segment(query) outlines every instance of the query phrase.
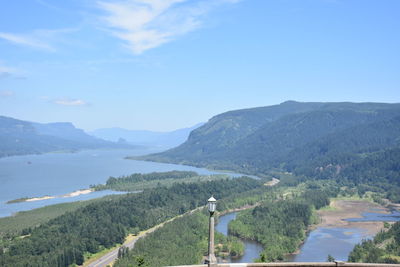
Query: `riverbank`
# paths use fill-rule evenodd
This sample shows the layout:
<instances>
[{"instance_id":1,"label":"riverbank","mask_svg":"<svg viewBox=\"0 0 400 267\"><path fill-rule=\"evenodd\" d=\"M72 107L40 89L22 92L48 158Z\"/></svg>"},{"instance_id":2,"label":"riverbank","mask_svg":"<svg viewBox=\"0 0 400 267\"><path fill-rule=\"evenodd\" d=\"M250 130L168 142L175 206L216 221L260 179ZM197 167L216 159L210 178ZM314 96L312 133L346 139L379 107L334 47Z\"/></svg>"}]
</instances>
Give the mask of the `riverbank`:
<instances>
[{"instance_id":1,"label":"riverbank","mask_svg":"<svg viewBox=\"0 0 400 267\"><path fill-rule=\"evenodd\" d=\"M370 212L386 214L390 213L388 209L378 204L363 200L345 200L336 199L332 200L330 205L330 209L325 209L317 211L318 215L320 216L321 222L313 227L318 228L318 227L331 228L356 228L361 229L365 231L366 235L372 236L376 235L379 231L383 229L384 225L383 221L348 221L345 219L358 218L363 218L362 213Z\"/></svg>"},{"instance_id":2,"label":"riverbank","mask_svg":"<svg viewBox=\"0 0 400 267\"><path fill-rule=\"evenodd\" d=\"M5 203L8 204L18 203L25 202L31 202L45 200L59 198L67 198L74 197L87 194L94 192L94 190L92 189L83 189L75 191L66 194L55 196L51 196L47 195L42 197L24 198L21 198L8 201Z\"/></svg>"}]
</instances>

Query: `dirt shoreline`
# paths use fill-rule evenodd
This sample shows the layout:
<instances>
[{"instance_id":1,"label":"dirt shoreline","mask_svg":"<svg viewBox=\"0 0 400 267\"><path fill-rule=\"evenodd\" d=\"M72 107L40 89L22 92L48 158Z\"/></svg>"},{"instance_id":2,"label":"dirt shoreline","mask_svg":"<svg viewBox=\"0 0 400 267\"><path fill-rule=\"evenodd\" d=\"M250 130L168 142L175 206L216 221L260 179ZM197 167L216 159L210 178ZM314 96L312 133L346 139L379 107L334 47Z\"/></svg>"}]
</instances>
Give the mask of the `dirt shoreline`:
<instances>
[{"instance_id":1,"label":"dirt shoreline","mask_svg":"<svg viewBox=\"0 0 400 267\"><path fill-rule=\"evenodd\" d=\"M362 213L368 212L372 212L386 214L390 214L390 210L378 204L366 201L360 200L333 200L330 205L334 210L323 210L317 211L318 215L320 216L321 222L314 227L317 228L321 227L330 228L357 228L362 229L366 231L366 235L373 236L377 234L384 226L384 222L353 222L347 221L344 219L357 218L362 218Z\"/></svg>"}]
</instances>

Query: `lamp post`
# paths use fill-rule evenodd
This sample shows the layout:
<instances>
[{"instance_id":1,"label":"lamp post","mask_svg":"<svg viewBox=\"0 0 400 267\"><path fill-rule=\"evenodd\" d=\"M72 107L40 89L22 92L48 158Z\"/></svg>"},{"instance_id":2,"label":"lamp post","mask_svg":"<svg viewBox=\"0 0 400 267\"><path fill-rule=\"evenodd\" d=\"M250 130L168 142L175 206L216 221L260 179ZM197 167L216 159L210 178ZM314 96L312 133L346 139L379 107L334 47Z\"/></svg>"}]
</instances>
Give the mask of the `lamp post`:
<instances>
[{"instance_id":1,"label":"lamp post","mask_svg":"<svg viewBox=\"0 0 400 267\"><path fill-rule=\"evenodd\" d=\"M212 195L208 200L208 210L210 214L209 223L209 237L208 256L208 261L205 263L208 263L208 267L217 267L217 261L214 252L214 213L216 210L216 200Z\"/></svg>"}]
</instances>

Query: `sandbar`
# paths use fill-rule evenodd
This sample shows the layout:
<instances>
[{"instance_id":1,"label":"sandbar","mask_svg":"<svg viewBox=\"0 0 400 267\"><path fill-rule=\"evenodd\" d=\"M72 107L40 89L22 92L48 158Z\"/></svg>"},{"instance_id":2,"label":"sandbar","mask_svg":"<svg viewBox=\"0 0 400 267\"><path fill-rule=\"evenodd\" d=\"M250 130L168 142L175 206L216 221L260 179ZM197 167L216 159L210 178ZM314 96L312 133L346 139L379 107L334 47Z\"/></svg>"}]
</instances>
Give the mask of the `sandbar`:
<instances>
[{"instance_id":1,"label":"sandbar","mask_svg":"<svg viewBox=\"0 0 400 267\"><path fill-rule=\"evenodd\" d=\"M45 196L41 197L29 198L23 201L27 202L38 201L43 200L52 199L56 197L54 196Z\"/></svg>"},{"instance_id":2,"label":"sandbar","mask_svg":"<svg viewBox=\"0 0 400 267\"><path fill-rule=\"evenodd\" d=\"M330 205L335 210L321 210L317 211L322 221L315 227L336 228L360 228L365 230L367 235L373 236L375 235L384 228L384 223L379 221L365 222L355 222L345 221L345 219L356 218L362 218L362 213L369 212L388 214L390 213L388 209L378 204L360 200L333 200Z\"/></svg>"},{"instance_id":3,"label":"sandbar","mask_svg":"<svg viewBox=\"0 0 400 267\"><path fill-rule=\"evenodd\" d=\"M83 190L78 190L67 194L55 196L51 196L47 195L42 197L26 198L16 199L18 200L12 200L5 203L9 204L21 202L31 202L45 200L59 198L64 198L75 197L81 195L88 194L94 192L94 190L92 189L81 189Z\"/></svg>"},{"instance_id":4,"label":"sandbar","mask_svg":"<svg viewBox=\"0 0 400 267\"><path fill-rule=\"evenodd\" d=\"M62 195L61 197L65 198L69 197L73 197L86 194L92 193L95 190L91 189L82 189L84 190L79 190L72 192L68 194Z\"/></svg>"}]
</instances>

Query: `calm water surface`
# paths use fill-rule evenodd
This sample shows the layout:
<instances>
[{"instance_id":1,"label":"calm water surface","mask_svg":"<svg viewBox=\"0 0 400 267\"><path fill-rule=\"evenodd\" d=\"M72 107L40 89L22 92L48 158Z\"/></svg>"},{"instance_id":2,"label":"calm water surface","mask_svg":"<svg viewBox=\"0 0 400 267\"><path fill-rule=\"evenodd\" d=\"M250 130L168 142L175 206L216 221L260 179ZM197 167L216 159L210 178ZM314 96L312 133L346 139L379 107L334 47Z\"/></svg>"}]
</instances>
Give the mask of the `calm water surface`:
<instances>
[{"instance_id":1,"label":"calm water surface","mask_svg":"<svg viewBox=\"0 0 400 267\"><path fill-rule=\"evenodd\" d=\"M297 262L326 262L328 255L333 256L336 260L347 261L349 253L352 251L353 247L364 239L369 239L373 236L368 235L366 230L358 228L330 228L320 227L310 232L304 243L300 248L300 253L295 255L290 255L286 257L286 261ZM357 218L345 219L348 221L400 221L400 211L392 210L390 214L385 214L374 212L363 213L363 218ZM229 262L252 262L254 258L258 258L263 249L261 245L256 242L243 240L246 247L244 257L237 259L228 259ZM218 224L216 226L216 230L226 235L228 234L228 223L236 218L236 213L230 213L220 217Z\"/></svg>"},{"instance_id":2,"label":"calm water surface","mask_svg":"<svg viewBox=\"0 0 400 267\"><path fill-rule=\"evenodd\" d=\"M365 239L371 238L371 236L367 235L366 230L355 228L323 228L321 227L311 232L308 236L305 242L300 249L300 253L296 255L287 256L287 261L302 262L326 262L329 254L337 260L342 261L347 261L349 254L355 245Z\"/></svg>"},{"instance_id":3,"label":"calm water surface","mask_svg":"<svg viewBox=\"0 0 400 267\"><path fill-rule=\"evenodd\" d=\"M9 216L16 212L27 210L53 204L95 198L110 194L120 194L120 192L106 191L96 192L69 198L58 198L39 201L10 204L4 203L10 200L26 197L40 197L48 195L55 196L63 195L81 189L87 189L91 185L105 183L110 176L116 177L136 173L163 172L163 171L180 170L195 171L201 174L214 174L219 172L211 171L204 169L181 165L129 160L123 158L129 156L141 155L156 152L156 149L136 149L134 150L90 150L73 153L53 153L38 155L17 156L4 158L0 158L0 217ZM230 176L240 176L240 174L231 173Z\"/></svg>"},{"instance_id":4,"label":"calm water surface","mask_svg":"<svg viewBox=\"0 0 400 267\"><path fill-rule=\"evenodd\" d=\"M354 222L371 221L382 221L386 222L395 221L399 221L400 219L400 212L396 210L392 210L390 214L380 213L370 212L362 213L362 218L355 218L346 219L344 220Z\"/></svg>"},{"instance_id":5,"label":"calm water surface","mask_svg":"<svg viewBox=\"0 0 400 267\"><path fill-rule=\"evenodd\" d=\"M320 227L311 232L302 246L299 254L288 257L288 261L295 261L299 262L306 261L310 261L321 262L326 261L329 254L333 256L336 260L347 261L348 257L354 246L359 243L364 239L371 239L373 236L368 235L366 230L358 228L326 228ZM356 218L344 219L347 221L357 222L378 221L400 221L400 211L392 210L390 214L384 214L377 212L370 212L362 213L363 218Z\"/></svg>"},{"instance_id":6,"label":"calm water surface","mask_svg":"<svg viewBox=\"0 0 400 267\"><path fill-rule=\"evenodd\" d=\"M261 245L258 243L254 241L248 240L242 240L244 243L245 247L245 251L243 256L239 258L228 258L227 261L233 263L246 263L253 262L254 259L258 258L263 249ZM234 213L229 213L220 217L217 225L216 226L216 230L226 236L228 235L228 223L236 218L237 212L232 212Z\"/></svg>"}]
</instances>

